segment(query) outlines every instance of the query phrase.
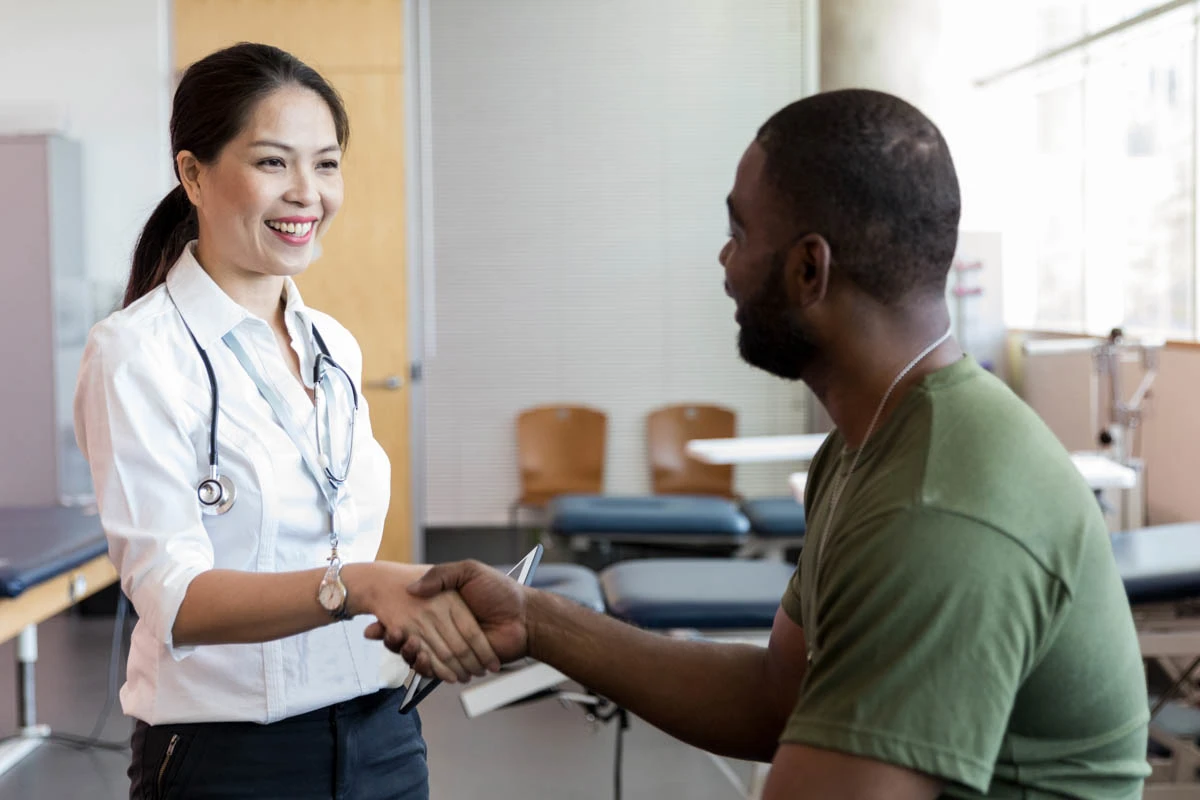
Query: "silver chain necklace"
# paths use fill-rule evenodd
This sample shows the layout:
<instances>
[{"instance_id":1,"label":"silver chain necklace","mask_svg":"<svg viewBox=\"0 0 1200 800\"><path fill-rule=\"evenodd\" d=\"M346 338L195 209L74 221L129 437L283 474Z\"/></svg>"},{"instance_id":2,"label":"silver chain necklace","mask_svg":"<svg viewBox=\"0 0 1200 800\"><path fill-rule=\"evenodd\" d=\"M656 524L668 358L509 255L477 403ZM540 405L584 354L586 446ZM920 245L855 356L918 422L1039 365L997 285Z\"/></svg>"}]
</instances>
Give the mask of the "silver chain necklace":
<instances>
[{"instance_id":1,"label":"silver chain necklace","mask_svg":"<svg viewBox=\"0 0 1200 800\"><path fill-rule=\"evenodd\" d=\"M837 507L842 493L857 465L860 456L868 441L889 398L897 385L909 372L938 347L951 337L952 328L948 328L944 334L914 357L894 378L877 407L861 443L855 453L848 470L842 475L836 477L829 511L823 531L817 546L817 554L813 578L812 596L814 605L813 612L814 622L812 634L813 638L808 647L808 661L811 662L816 648L816 636L815 621L818 583L826 541L831 535ZM843 445L839 460L848 453L848 447Z\"/></svg>"}]
</instances>

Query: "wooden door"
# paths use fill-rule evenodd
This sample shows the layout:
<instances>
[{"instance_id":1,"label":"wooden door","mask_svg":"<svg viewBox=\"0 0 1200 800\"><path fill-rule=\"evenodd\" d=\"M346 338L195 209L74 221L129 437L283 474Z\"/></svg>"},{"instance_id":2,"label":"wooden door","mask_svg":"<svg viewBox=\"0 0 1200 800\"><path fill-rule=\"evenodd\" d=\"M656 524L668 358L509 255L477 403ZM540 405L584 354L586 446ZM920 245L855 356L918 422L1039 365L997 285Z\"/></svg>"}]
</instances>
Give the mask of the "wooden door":
<instances>
[{"instance_id":1,"label":"wooden door","mask_svg":"<svg viewBox=\"0 0 1200 800\"><path fill-rule=\"evenodd\" d=\"M390 457L392 468L392 496L379 558L400 561L412 559L410 424L408 382L406 266L403 0L174 0L174 62L178 72L209 53L240 41L257 41L284 48L319 71L343 97L350 120L350 142L343 161L345 196L343 208L323 241L322 257L297 281L307 303L334 316L357 337L364 355L363 381L374 433ZM404 382L399 390L383 388L393 375Z\"/></svg>"}]
</instances>

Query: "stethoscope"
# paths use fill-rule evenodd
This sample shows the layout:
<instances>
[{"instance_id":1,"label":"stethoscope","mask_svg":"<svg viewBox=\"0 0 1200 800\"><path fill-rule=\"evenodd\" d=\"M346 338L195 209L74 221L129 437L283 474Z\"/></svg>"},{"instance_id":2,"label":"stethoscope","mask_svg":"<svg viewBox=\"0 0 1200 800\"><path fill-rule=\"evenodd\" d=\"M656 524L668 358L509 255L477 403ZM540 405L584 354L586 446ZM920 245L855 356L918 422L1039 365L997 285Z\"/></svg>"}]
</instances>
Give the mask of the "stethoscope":
<instances>
[{"instance_id":1,"label":"stethoscope","mask_svg":"<svg viewBox=\"0 0 1200 800\"><path fill-rule=\"evenodd\" d=\"M214 369L205 348L200 345L180 310L180 317L204 365L210 387L209 464L208 475L198 485L196 490L201 512L207 515L223 515L231 509L236 499L236 487L229 476L221 474L218 447L219 391ZM310 329L319 351L313 362L312 382L318 396L327 392L325 380L330 370L336 370L344 379L349 389L352 402L346 457L337 471L324 447L318 412L316 437L319 468L328 484L319 486L329 502L332 518L337 495L348 477L353 452L354 428L358 405L358 391L346 371L330 356L328 347L313 323ZM294 427L278 399L260 378L231 331L224 338L272 408L280 422L301 451L305 463L319 480ZM336 544L336 533L332 537Z\"/></svg>"}]
</instances>

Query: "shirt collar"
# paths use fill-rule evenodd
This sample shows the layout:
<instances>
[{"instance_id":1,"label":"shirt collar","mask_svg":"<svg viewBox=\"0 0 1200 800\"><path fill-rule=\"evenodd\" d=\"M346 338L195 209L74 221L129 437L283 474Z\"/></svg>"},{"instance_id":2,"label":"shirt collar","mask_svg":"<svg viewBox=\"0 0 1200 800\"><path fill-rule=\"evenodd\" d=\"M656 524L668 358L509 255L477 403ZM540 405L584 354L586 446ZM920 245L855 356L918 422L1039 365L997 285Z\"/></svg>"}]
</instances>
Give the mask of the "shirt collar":
<instances>
[{"instance_id":1,"label":"shirt collar","mask_svg":"<svg viewBox=\"0 0 1200 800\"><path fill-rule=\"evenodd\" d=\"M297 285L291 277L284 277L285 321L293 338L302 341L311 348L313 343L309 341L312 337L311 330L313 325L309 311L304 303ZM291 328L294 324L299 328L299 333Z\"/></svg>"},{"instance_id":2,"label":"shirt collar","mask_svg":"<svg viewBox=\"0 0 1200 800\"><path fill-rule=\"evenodd\" d=\"M285 303L285 312L288 316L295 312L303 322L308 322L307 310L297 286L291 277L285 277L284 291Z\"/></svg>"},{"instance_id":3,"label":"shirt collar","mask_svg":"<svg viewBox=\"0 0 1200 800\"><path fill-rule=\"evenodd\" d=\"M166 288L184 320L201 347L207 349L244 321L257 318L227 295L200 265L195 256L196 240L187 244L166 277ZM285 315L290 325L294 318L300 323L302 331L310 326L308 313L295 282L287 276L284 283Z\"/></svg>"}]
</instances>

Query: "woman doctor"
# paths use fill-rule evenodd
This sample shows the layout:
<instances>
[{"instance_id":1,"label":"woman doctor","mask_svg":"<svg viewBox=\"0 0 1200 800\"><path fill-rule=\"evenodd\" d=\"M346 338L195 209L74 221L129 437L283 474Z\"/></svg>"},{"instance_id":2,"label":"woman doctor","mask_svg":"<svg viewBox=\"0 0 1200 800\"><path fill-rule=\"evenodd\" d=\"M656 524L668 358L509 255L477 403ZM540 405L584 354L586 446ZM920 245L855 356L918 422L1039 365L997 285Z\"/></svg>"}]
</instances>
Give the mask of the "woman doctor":
<instances>
[{"instance_id":1,"label":"woman doctor","mask_svg":"<svg viewBox=\"0 0 1200 800\"><path fill-rule=\"evenodd\" d=\"M381 644L364 638L365 627L377 618L392 642L417 629L432 634L443 680L456 681L499 668L496 656L456 593L422 601L404 590L425 568L375 561L389 499L390 462L374 438L361 388L361 352L353 336L335 320L305 305L291 277L306 270L344 198L340 161L348 139L348 119L338 94L312 69L278 48L243 43L212 54L186 70L175 94L170 131L179 185L154 210L137 244L123 309L96 325L89 338L74 400L78 441L91 466L101 518L123 589L138 613L121 699L124 711L137 720L132 740L131 798L260 796L298 798L426 798L428 791L425 749L416 712L399 714L400 691L380 688Z\"/></svg>"}]
</instances>

